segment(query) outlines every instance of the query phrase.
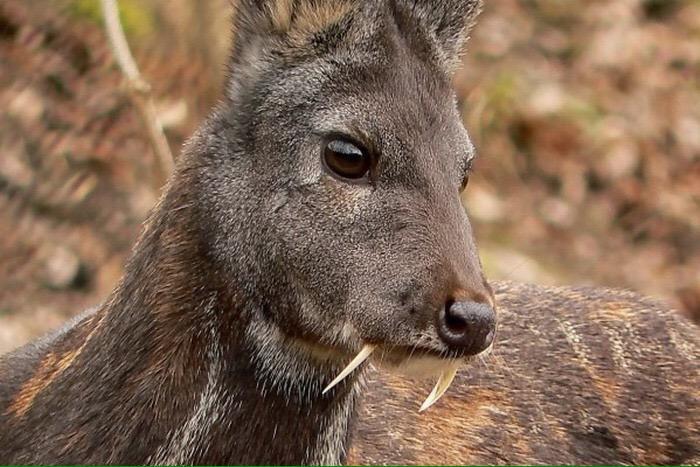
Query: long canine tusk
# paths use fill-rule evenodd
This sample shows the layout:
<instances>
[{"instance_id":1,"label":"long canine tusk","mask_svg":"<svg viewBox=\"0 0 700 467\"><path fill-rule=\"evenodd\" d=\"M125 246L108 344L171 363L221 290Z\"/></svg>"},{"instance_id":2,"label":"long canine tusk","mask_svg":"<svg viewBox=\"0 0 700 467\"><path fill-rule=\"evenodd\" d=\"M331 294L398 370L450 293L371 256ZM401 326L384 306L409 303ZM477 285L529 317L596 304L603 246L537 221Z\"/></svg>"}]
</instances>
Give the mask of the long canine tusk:
<instances>
[{"instance_id":1,"label":"long canine tusk","mask_svg":"<svg viewBox=\"0 0 700 467\"><path fill-rule=\"evenodd\" d=\"M369 357L375 349L374 345L366 344L354 358L340 373L322 392L323 395L345 378Z\"/></svg>"},{"instance_id":2,"label":"long canine tusk","mask_svg":"<svg viewBox=\"0 0 700 467\"><path fill-rule=\"evenodd\" d=\"M458 366L453 366L442 373L433 389L420 408L418 412L423 412L431 406L444 394L451 384L458 370Z\"/></svg>"}]
</instances>

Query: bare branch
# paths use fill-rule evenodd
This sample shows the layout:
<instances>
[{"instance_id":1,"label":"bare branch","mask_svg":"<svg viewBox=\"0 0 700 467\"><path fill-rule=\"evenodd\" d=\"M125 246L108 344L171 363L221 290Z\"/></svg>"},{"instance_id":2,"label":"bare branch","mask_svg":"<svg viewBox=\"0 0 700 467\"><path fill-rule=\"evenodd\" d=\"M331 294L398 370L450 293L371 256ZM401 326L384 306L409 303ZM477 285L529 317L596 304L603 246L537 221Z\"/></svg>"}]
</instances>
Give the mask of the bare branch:
<instances>
[{"instance_id":1,"label":"bare branch","mask_svg":"<svg viewBox=\"0 0 700 467\"><path fill-rule=\"evenodd\" d=\"M143 122L147 129L149 139L158 161L158 182L161 186L172 171L174 159L164 133L162 125L157 115L151 94L151 89L149 85L142 77L130 51L120 20L116 0L101 0L102 9L107 35L114 57L126 79L130 97L141 117Z\"/></svg>"}]
</instances>

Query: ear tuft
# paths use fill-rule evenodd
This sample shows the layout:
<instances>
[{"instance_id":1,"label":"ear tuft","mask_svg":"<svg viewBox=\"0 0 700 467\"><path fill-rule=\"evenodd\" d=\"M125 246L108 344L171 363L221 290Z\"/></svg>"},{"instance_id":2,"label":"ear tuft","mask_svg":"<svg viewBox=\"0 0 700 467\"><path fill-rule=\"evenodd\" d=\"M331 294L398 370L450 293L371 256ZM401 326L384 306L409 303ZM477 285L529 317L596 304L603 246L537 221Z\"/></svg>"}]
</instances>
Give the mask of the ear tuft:
<instances>
[{"instance_id":1,"label":"ear tuft","mask_svg":"<svg viewBox=\"0 0 700 467\"><path fill-rule=\"evenodd\" d=\"M275 22L279 32L290 34L302 35L315 33L324 30L340 20L348 14L354 4L348 0L283 0L276 2L276 11L274 12Z\"/></svg>"},{"instance_id":2,"label":"ear tuft","mask_svg":"<svg viewBox=\"0 0 700 467\"><path fill-rule=\"evenodd\" d=\"M483 0L398 0L410 11L412 16L420 23L431 39L437 43L438 50L441 60L451 68L458 60L461 52L470 30L482 8Z\"/></svg>"},{"instance_id":3,"label":"ear tuft","mask_svg":"<svg viewBox=\"0 0 700 467\"><path fill-rule=\"evenodd\" d=\"M348 14L357 0L239 0L234 3L235 11L234 27L236 36L255 34L271 34L281 36L289 36L297 38L321 31L339 21Z\"/></svg>"},{"instance_id":4,"label":"ear tuft","mask_svg":"<svg viewBox=\"0 0 700 467\"><path fill-rule=\"evenodd\" d=\"M274 1L267 6L268 10L267 14L269 15L270 21L274 31L280 33L285 33L290 29L292 21L293 7L293 0L277 0L279 1Z\"/></svg>"}]
</instances>

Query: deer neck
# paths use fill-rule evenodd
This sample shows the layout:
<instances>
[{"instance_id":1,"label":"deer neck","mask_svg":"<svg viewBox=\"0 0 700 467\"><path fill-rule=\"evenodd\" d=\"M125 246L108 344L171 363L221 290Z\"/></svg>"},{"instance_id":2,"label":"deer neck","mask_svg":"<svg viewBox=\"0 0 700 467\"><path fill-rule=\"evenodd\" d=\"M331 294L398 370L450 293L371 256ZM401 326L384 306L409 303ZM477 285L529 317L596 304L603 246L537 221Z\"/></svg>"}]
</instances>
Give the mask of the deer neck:
<instances>
[{"instance_id":1,"label":"deer neck","mask_svg":"<svg viewBox=\"0 0 700 467\"><path fill-rule=\"evenodd\" d=\"M355 378L326 395L321 394L322 388L340 369L336 360L313 357L306 346L282 333L275 325L265 319L265 307L274 305L258 298L267 292L236 286L235 275L218 273L195 234L187 231L187 210L161 209L159 214L150 221L122 282L104 308L93 319L103 353L118 355L121 360L143 362L128 368L120 367L113 379L133 383L125 385L131 393L122 398L142 401L141 407L131 409L140 415L130 423L150 426L150 431L133 430L140 438L139 445L147 447L148 457L134 460L160 464L198 463L297 464L313 463L330 464L343 462L360 384Z\"/></svg>"}]
</instances>

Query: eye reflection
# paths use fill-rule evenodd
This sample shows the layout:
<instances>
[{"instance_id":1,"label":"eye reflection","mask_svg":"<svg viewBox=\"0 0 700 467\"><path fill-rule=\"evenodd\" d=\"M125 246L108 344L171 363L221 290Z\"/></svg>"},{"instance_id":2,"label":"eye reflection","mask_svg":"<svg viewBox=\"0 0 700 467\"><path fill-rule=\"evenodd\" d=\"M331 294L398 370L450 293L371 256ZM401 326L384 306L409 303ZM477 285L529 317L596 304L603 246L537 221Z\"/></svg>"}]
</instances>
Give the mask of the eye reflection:
<instances>
[{"instance_id":1,"label":"eye reflection","mask_svg":"<svg viewBox=\"0 0 700 467\"><path fill-rule=\"evenodd\" d=\"M324 161L327 168L339 177L352 180L356 180L364 178L368 175L371 163L369 155L362 149L355 144L349 141L341 139L334 139L326 142L323 152Z\"/></svg>"}]
</instances>

